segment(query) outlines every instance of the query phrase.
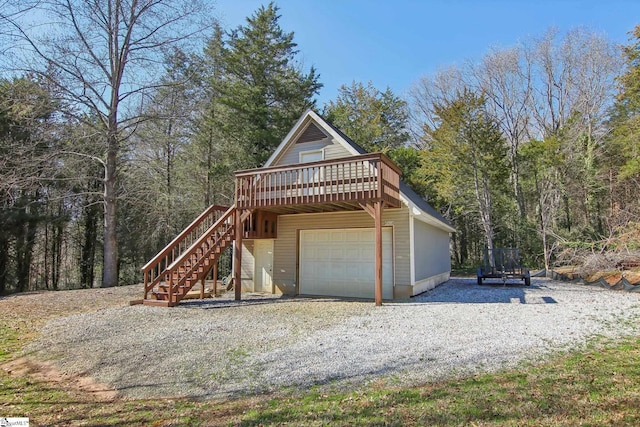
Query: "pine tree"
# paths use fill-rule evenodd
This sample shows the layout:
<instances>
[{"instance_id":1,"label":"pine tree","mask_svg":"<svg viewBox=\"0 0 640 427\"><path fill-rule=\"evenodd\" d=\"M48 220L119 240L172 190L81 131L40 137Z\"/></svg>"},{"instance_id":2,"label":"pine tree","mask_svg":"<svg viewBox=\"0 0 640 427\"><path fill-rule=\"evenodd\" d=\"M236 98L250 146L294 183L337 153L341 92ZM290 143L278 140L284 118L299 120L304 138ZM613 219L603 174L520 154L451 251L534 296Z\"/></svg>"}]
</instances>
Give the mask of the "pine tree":
<instances>
[{"instance_id":1,"label":"pine tree","mask_svg":"<svg viewBox=\"0 0 640 427\"><path fill-rule=\"evenodd\" d=\"M224 107L224 114L220 114L214 120L223 134L227 144L232 144L236 167L256 167L262 165L281 141L294 123L305 110L315 106L314 96L322 86L318 75L313 67L305 74L296 60L297 51L293 33L286 33L279 25L278 7L271 3L266 7L262 7L252 16L248 18L246 25L238 27L229 34L219 58L222 62L223 78L213 82L215 90L219 93L219 101Z\"/></svg>"},{"instance_id":2,"label":"pine tree","mask_svg":"<svg viewBox=\"0 0 640 427\"><path fill-rule=\"evenodd\" d=\"M398 97L388 88L382 93L369 82L366 87L361 83L354 82L349 86L342 85L339 90L339 95L335 101L330 101L324 110L324 114L327 119L360 146L370 152L381 151L387 153L391 150L401 147L409 140L408 125L408 110L406 102Z\"/></svg>"},{"instance_id":3,"label":"pine tree","mask_svg":"<svg viewBox=\"0 0 640 427\"><path fill-rule=\"evenodd\" d=\"M509 173L506 144L497 124L486 112L484 98L466 90L454 100L434 107L438 125L434 127L425 126L423 159L424 171L427 181L435 191L439 199L460 209L466 220L474 219L482 228L486 245L491 249L496 238L496 230L501 220Z\"/></svg>"},{"instance_id":4,"label":"pine tree","mask_svg":"<svg viewBox=\"0 0 640 427\"><path fill-rule=\"evenodd\" d=\"M611 123L614 136L608 141L608 152L609 158L615 161L620 169L619 178L624 180L640 175L640 145L638 141L640 137L640 24L632 32L632 39L630 44L623 47L623 52L627 66L625 72L618 78L619 90L616 102L613 109Z\"/></svg>"}]
</instances>

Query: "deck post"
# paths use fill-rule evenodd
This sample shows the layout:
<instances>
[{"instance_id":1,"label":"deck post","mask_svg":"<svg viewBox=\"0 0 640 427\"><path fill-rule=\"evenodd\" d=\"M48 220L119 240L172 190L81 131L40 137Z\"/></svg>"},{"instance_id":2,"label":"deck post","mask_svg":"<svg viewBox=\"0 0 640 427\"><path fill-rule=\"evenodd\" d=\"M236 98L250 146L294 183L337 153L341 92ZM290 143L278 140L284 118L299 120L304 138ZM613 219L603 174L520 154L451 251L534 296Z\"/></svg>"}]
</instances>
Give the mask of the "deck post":
<instances>
[{"instance_id":1,"label":"deck post","mask_svg":"<svg viewBox=\"0 0 640 427\"><path fill-rule=\"evenodd\" d=\"M234 215L235 236L234 253L234 278L235 300L240 302L241 298L241 274L242 252L242 246L243 230L241 210L236 208Z\"/></svg>"},{"instance_id":2,"label":"deck post","mask_svg":"<svg viewBox=\"0 0 640 427\"><path fill-rule=\"evenodd\" d=\"M148 286L147 288L148 282L148 277L149 273L146 271L144 271L144 299L146 300L148 296Z\"/></svg>"},{"instance_id":3,"label":"deck post","mask_svg":"<svg viewBox=\"0 0 640 427\"><path fill-rule=\"evenodd\" d=\"M212 286L213 296L216 297L217 295L217 290L218 270L218 260L217 258L213 265L213 270L212 274L213 282L213 288Z\"/></svg>"},{"instance_id":4,"label":"deck post","mask_svg":"<svg viewBox=\"0 0 640 427\"><path fill-rule=\"evenodd\" d=\"M382 201L378 200L374 204L375 242L375 302L376 306L382 306L382 301L383 278L382 265L383 261L382 246Z\"/></svg>"}]
</instances>

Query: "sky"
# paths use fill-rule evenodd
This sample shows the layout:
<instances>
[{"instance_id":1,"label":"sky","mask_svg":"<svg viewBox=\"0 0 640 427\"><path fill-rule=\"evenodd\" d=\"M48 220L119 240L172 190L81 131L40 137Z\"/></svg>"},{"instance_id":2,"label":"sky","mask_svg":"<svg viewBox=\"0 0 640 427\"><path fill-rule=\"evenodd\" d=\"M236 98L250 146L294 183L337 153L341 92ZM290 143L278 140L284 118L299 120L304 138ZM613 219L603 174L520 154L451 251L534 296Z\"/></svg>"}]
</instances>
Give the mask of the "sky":
<instances>
[{"instance_id":1,"label":"sky","mask_svg":"<svg viewBox=\"0 0 640 427\"><path fill-rule=\"evenodd\" d=\"M630 32L640 21L640 0L376 0L279 0L274 3L280 8L280 25L286 32L294 32L294 41L298 44L299 58L306 70L313 65L320 74L320 80L324 85L317 99L320 110L327 101L336 99L340 85L350 85L353 81L365 83L371 81L380 91L390 87L396 95L404 97L417 80L450 66L462 66L468 61L477 61L492 48L508 48L528 39L540 37L552 26L562 33L581 26L604 35L617 44L628 44ZM234 29L240 25L262 5L267 5L269 1L251 0L215 0L215 14L226 29Z\"/></svg>"}]
</instances>

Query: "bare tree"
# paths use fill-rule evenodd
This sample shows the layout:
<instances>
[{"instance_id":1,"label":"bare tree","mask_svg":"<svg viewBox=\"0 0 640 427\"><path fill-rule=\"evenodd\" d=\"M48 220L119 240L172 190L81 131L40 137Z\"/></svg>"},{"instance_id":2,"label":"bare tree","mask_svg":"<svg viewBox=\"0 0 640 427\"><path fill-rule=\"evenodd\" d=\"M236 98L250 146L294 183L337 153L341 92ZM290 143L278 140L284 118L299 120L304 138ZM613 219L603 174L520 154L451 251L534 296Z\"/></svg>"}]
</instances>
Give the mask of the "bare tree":
<instances>
[{"instance_id":1,"label":"bare tree","mask_svg":"<svg viewBox=\"0 0 640 427\"><path fill-rule=\"evenodd\" d=\"M118 173L123 148L138 124L145 119L142 113L148 92L160 85L159 75L162 71L162 52L169 47L184 44L203 32L213 21L202 21L208 10L202 0L48 0L36 5L32 11L35 15L23 15L3 20L21 42L21 57L25 60L15 64L14 69L35 73L51 81L56 87L61 99L67 107L67 113L95 127L102 137L104 153L97 159L103 166L104 243L103 288L118 284L118 271L116 203L118 196Z\"/></svg>"},{"instance_id":2,"label":"bare tree","mask_svg":"<svg viewBox=\"0 0 640 427\"><path fill-rule=\"evenodd\" d=\"M424 76L412 86L409 96L410 116L410 122L409 126L414 137L418 141L422 138L424 126L426 125L432 128L437 127L437 115L434 110L434 106L447 104L453 102L468 86L465 78L461 70L455 67L448 68L439 70L433 77L428 76Z\"/></svg>"},{"instance_id":3,"label":"bare tree","mask_svg":"<svg viewBox=\"0 0 640 427\"><path fill-rule=\"evenodd\" d=\"M510 49L494 50L487 54L477 66L472 66L472 73L481 91L488 98L487 109L499 125L509 147L509 160L511 168L511 181L520 217L525 217L525 201L520 184L520 168L518 152L521 145L528 140L528 130L530 113L529 108L532 89L531 63L525 59L528 53L521 45Z\"/></svg>"},{"instance_id":4,"label":"bare tree","mask_svg":"<svg viewBox=\"0 0 640 427\"><path fill-rule=\"evenodd\" d=\"M562 166L563 207L566 227L569 231L574 223L581 217L584 226L593 226L597 231L602 229L600 209L597 204L596 193L601 190L602 180L598 175L596 160L602 148L602 140L606 130L605 118L615 94L615 76L622 66L616 46L600 35L578 27L559 40L554 30L548 31L545 36L534 44L532 60L538 80L530 99L535 123L531 133L542 139L557 138L560 144L559 149L565 159Z\"/></svg>"}]
</instances>

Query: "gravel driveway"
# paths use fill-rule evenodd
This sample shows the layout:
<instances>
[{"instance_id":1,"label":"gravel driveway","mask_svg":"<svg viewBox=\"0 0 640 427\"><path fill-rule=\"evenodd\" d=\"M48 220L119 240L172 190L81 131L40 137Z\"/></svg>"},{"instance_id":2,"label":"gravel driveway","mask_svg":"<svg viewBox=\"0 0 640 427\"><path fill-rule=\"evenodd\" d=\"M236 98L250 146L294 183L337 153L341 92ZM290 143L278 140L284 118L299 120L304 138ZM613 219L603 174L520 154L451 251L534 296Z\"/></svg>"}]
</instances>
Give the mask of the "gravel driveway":
<instances>
[{"instance_id":1,"label":"gravel driveway","mask_svg":"<svg viewBox=\"0 0 640 427\"><path fill-rule=\"evenodd\" d=\"M187 301L172 309L136 305L108 309L56 319L44 327L40 338L26 349L37 358L55 362L64 373L91 375L98 381L113 386L124 396L137 397L179 396L221 398L280 390L293 392L314 386L331 389L344 389L381 381L389 385L416 385L431 381L514 366L524 360L535 360L558 351L583 345L595 335L615 336L640 334L640 294L614 291L538 278L528 287L517 285L476 285L475 279L453 279L431 291L414 298L377 307L370 301L278 297L252 294L239 303L232 300L232 296L201 301Z\"/></svg>"}]
</instances>

